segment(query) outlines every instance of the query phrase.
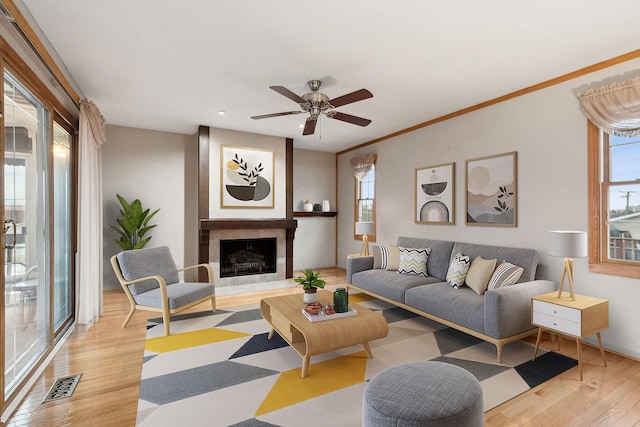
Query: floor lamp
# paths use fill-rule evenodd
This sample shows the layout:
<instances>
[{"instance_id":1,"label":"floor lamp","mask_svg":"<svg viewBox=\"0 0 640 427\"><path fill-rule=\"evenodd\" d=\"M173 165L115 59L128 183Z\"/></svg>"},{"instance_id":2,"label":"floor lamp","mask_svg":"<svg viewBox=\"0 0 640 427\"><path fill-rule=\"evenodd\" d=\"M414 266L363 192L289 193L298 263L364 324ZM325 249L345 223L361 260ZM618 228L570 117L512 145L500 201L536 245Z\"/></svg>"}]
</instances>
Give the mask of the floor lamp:
<instances>
[{"instance_id":1,"label":"floor lamp","mask_svg":"<svg viewBox=\"0 0 640 427\"><path fill-rule=\"evenodd\" d=\"M552 256L564 257L564 266L558 292L558 298L561 298L565 277L568 279L571 300L575 301L575 296L573 282L573 258L582 258L587 256L587 236L586 232L580 231L550 231L550 247L549 254Z\"/></svg>"},{"instance_id":2,"label":"floor lamp","mask_svg":"<svg viewBox=\"0 0 640 427\"><path fill-rule=\"evenodd\" d=\"M370 255L368 241L368 235L373 235L375 232L375 224L372 222L355 222L355 234L362 235L362 242L361 255Z\"/></svg>"}]
</instances>

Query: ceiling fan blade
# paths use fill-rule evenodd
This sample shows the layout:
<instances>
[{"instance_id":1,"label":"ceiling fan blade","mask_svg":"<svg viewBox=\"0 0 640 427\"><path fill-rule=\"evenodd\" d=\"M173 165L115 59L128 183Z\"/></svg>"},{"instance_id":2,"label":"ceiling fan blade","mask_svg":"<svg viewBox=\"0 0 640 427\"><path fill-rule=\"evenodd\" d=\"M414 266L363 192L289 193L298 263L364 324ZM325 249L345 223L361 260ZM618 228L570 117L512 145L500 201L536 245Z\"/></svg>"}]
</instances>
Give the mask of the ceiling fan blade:
<instances>
[{"instance_id":1,"label":"ceiling fan blade","mask_svg":"<svg viewBox=\"0 0 640 427\"><path fill-rule=\"evenodd\" d=\"M317 122L317 118L314 118L310 117L308 118L307 118L303 132L303 135L309 135L314 134Z\"/></svg>"},{"instance_id":2,"label":"ceiling fan blade","mask_svg":"<svg viewBox=\"0 0 640 427\"><path fill-rule=\"evenodd\" d=\"M270 90L271 89L284 96L292 100L297 103L301 104L305 104L308 102L301 97L293 92L282 86L270 86Z\"/></svg>"},{"instance_id":3,"label":"ceiling fan blade","mask_svg":"<svg viewBox=\"0 0 640 427\"><path fill-rule=\"evenodd\" d=\"M291 111L287 112L284 112L268 114L255 116L251 116L252 119L261 119L275 117L281 116L299 114L304 112L302 111Z\"/></svg>"},{"instance_id":4,"label":"ceiling fan blade","mask_svg":"<svg viewBox=\"0 0 640 427\"><path fill-rule=\"evenodd\" d=\"M331 112L331 114L327 114L327 117L346 122L360 126L364 127L370 124L371 120L348 114L339 112Z\"/></svg>"},{"instance_id":5,"label":"ceiling fan blade","mask_svg":"<svg viewBox=\"0 0 640 427\"><path fill-rule=\"evenodd\" d=\"M362 89L349 93L329 101L332 106L336 108L347 104L356 102L373 97L372 93L366 89Z\"/></svg>"}]
</instances>

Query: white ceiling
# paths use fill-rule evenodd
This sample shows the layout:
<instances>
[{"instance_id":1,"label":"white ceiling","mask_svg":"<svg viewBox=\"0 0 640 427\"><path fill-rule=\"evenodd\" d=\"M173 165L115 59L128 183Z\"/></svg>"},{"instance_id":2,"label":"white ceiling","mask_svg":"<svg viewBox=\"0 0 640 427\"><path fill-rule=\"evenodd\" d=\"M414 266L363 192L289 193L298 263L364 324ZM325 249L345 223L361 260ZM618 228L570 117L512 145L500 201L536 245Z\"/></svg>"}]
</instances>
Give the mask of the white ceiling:
<instances>
[{"instance_id":1,"label":"white ceiling","mask_svg":"<svg viewBox=\"0 0 640 427\"><path fill-rule=\"evenodd\" d=\"M294 138L294 147L336 152L640 48L640 9L636 0L539 0L526 2L510 0L348 0L325 0L321 2L294 0L183 0L23 0L85 96L99 106L108 124L195 135L200 125ZM321 92L332 98L363 88L369 89L375 97L341 107L335 110L373 120L366 128L322 117L315 136L301 136L305 113L254 121L249 116L297 110L297 104L268 88L279 84L300 95L308 92L307 80L322 79Z\"/></svg>"}]
</instances>

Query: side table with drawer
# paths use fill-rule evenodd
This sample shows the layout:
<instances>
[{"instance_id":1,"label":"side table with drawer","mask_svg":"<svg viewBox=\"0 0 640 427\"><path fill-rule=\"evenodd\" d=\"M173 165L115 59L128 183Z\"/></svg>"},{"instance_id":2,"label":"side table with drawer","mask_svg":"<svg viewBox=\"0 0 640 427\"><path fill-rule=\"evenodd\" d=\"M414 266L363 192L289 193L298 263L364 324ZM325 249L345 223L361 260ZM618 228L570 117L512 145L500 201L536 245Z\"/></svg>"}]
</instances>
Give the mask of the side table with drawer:
<instances>
[{"instance_id":1,"label":"side table with drawer","mask_svg":"<svg viewBox=\"0 0 640 427\"><path fill-rule=\"evenodd\" d=\"M539 327L533 358L534 361L538 351L542 330L548 330L574 338L577 346L580 380L583 380L581 343L583 338L596 334L604 366L607 366L603 347L600 332L608 327L608 300L575 294L575 301L571 299L570 294L564 291L560 298L557 291L541 295L532 298L532 324Z\"/></svg>"}]
</instances>

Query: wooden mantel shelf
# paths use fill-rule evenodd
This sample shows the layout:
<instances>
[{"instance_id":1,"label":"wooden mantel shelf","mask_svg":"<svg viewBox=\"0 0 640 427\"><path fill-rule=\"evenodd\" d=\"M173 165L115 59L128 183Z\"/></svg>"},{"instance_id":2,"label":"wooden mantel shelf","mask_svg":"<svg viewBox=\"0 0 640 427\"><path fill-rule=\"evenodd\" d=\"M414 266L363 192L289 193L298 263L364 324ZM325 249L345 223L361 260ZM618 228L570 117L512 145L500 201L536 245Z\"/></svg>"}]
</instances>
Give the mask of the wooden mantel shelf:
<instances>
[{"instance_id":1,"label":"wooden mantel shelf","mask_svg":"<svg viewBox=\"0 0 640 427\"><path fill-rule=\"evenodd\" d=\"M219 219L201 219L201 229L206 230L248 229L297 229L297 221L293 219L279 218L261 218L257 219L243 218L221 218Z\"/></svg>"},{"instance_id":2,"label":"wooden mantel shelf","mask_svg":"<svg viewBox=\"0 0 640 427\"><path fill-rule=\"evenodd\" d=\"M338 213L334 211L330 212L318 212L294 211L293 213L294 217L335 217Z\"/></svg>"}]
</instances>

